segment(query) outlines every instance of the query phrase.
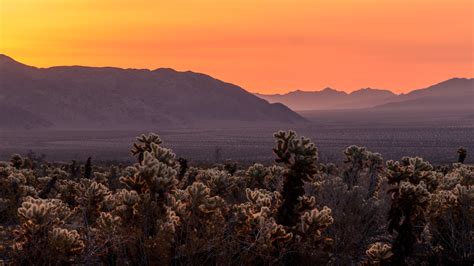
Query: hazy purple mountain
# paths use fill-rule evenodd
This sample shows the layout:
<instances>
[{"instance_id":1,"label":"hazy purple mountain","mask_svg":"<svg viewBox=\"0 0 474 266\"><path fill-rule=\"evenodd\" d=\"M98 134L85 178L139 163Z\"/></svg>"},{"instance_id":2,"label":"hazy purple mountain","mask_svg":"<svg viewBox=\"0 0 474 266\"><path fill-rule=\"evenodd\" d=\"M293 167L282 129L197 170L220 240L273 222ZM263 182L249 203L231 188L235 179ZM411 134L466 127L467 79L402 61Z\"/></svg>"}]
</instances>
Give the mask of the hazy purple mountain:
<instances>
[{"instance_id":1,"label":"hazy purple mountain","mask_svg":"<svg viewBox=\"0 0 474 266\"><path fill-rule=\"evenodd\" d=\"M284 94L276 94L272 95L256 94L259 97L273 103L282 103L294 110L302 111L305 110L320 110L343 109L363 108L372 107L382 103L386 103L396 99L396 95L390 91L368 88L355 91L349 94L345 92L336 90L329 88L325 88L324 90L318 91L302 91L298 90Z\"/></svg>"},{"instance_id":2,"label":"hazy purple mountain","mask_svg":"<svg viewBox=\"0 0 474 266\"><path fill-rule=\"evenodd\" d=\"M214 125L219 124L266 122L291 123L305 121L302 117L282 104L271 104L230 83L226 83L203 74L189 72L180 72L165 68L153 70L139 69L124 69L108 67L94 67L66 66L46 68L39 68L23 65L4 55L0 55L0 122L8 120L9 127L28 127L41 126L103 128L126 128L146 126L146 127L167 125L190 126L206 124Z\"/></svg>"},{"instance_id":3,"label":"hazy purple mountain","mask_svg":"<svg viewBox=\"0 0 474 266\"><path fill-rule=\"evenodd\" d=\"M402 108L445 110L469 110L473 109L474 103L474 79L458 78L454 78L432 86L410 92L406 94L397 95L387 90L370 89L370 88L358 90L348 94L344 92L338 91L328 88L321 91L308 92L300 91L296 91L281 95L280 94L268 95L256 94L256 95L273 103L279 102L284 104L294 110L302 111L315 110L329 110L375 108L393 109Z\"/></svg>"},{"instance_id":4,"label":"hazy purple mountain","mask_svg":"<svg viewBox=\"0 0 474 266\"><path fill-rule=\"evenodd\" d=\"M379 105L375 108L384 109L424 110L459 110L474 111L474 79L462 78L453 78L434 85L429 87L412 91L409 93L398 96L396 101Z\"/></svg>"}]
</instances>

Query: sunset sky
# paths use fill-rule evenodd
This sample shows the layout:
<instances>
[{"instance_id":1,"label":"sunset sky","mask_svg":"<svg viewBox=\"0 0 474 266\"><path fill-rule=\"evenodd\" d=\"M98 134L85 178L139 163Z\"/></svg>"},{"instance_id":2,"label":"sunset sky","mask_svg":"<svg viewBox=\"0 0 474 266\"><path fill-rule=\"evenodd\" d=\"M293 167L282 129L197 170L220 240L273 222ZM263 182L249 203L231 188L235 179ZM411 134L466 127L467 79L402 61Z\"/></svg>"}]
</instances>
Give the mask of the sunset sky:
<instances>
[{"instance_id":1,"label":"sunset sky","mask_svg":"<svg viewBox=\"0 0 474 266\"><path fill-rule=\"evenodd\" d=\"M144 0L0 0L0 52L26 64L42 67L65 65L110 66L153 69L163 67L201 72L241 86L252 92L279 93L294 90L319 90L328 86L340 90L351 91L364 87L382 88L402 92L427 86L452 77L474 77L474 32L473 0L241 0L176 0L170 1Z\"/></svg>"}]
</instances>

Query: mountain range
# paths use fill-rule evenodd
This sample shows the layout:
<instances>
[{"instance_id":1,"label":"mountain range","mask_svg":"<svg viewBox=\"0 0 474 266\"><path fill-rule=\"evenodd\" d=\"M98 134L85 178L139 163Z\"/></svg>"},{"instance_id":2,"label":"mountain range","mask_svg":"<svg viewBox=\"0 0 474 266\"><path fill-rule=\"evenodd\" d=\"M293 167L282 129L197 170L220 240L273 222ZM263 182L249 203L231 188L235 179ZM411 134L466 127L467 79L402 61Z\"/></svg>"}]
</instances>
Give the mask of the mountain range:
<instances>
[{"instance_id":1,"label":"mountain range","mask_svg":"<svg viewBox=\"0 0 474 266\"><path fill-rule=\"evenodd\" d=\"M147 69L126 69L106 67L61 66L46 68L39 68L22 64L5 55L0 55L0 129L51 128L118 129L135 129L154 128L166 126L189 127L202 127L258 125L267 124L291 124L307 122L297 111L324 110L365 110L397 113L397 110L410 111L421 111L436 113L453 110L465 113L474 113L474 79L462 78L453 78L425 88L398 95L388 90L367 88L348 93L328 88L314 92L299 91L274 95L252 94L238 86L218 80L207 75L189 71L181 72L169 68Z\"/></svg>"},{"instance_id":2,"label":"mountain range","mask_svg":"<svg viewBox=\"0 0 474 266\"><path fill-rule=\"evenodd\" d=\"M464 109L474 111L474 79L462 78L453 78L428 87L412 91L406 94L402 94L398 95L388 90L375 89L369 88L362 89L349 93L328 88L320 91L302 91L298 90L284 94L275 94L271 95L257 94L255 95L272 103L281 103L296 111L323 110L358 109L371 108L377 108L388 110L401 108L406 109L440 110L447 109Z\"/></svg>"},{"instance_id":3,"label":"mountain range","mask_svg":"<svg viewBox=\"0 0 474 266\"><path fill-rule=\"evenodd\" d=\"M40 128L44 127L109 129L114 128L145 128L165 126L187 126L264 123L298 123L306 120L283 104L275 103L271 104L235 85L215 79L207 75L188 71L180 72L167 68L160 68L155 70L139 69L125 69L105 67L62 66L46 68L38 68L22 64L5 55L0 55L0 128Z\"/></svg>"}]
</instances>

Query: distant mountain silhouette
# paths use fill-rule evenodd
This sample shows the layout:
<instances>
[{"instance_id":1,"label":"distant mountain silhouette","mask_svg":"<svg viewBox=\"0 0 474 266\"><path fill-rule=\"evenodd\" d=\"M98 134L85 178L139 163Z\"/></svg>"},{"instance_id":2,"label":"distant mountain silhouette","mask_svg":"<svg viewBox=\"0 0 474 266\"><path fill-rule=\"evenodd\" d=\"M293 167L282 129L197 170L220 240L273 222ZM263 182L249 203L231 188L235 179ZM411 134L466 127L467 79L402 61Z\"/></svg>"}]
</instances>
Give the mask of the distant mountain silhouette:
<instances>
[{"instance_id":1,"label":"distant mountain silhouette","mask_svg":"<svg viewBox=\"0 0 474 266\"><path fill-rule=\"evenodd\" d=\"M172 69L162 68L154 70L138 69L124 69L108 67L63 66L47 68L36 68L19 63L7 56L0 54L0 127L23 128L48 126L82 128L125 128L161 126L165 125L192 126L207 124L212 125L239 123L294 123L306 120L282 104L271 104L230 83L226 83L203 74L189 72L179 72Z\"/></svg>"},{"instance_id":2,"label":"distant mountain silhouette","mask_svg":"<svg viewBox=\"0 0 474 266\"><path fill-rule=\"evenodd\" d=\"M387 90L383 90L367 88L356 91L349 94L345 92L336 90L329 88L325 88L324 90L318 91L302 91L298 90L284 94L276 94L272 95L256 94L259 97L273 103L279 102L284 104L294 110L300 111L307 110L319 110L342 109L361 108L372 107L381 103L386 103L396 98L395 94Z\"/></svg>"},{"instance_id":3,"label":"distant mountain silhouette","mask_svg":"<svg viewBox=\"0 0 474 266\"><path fill-rule=\"evenodd\" d=\"M467 109L472 108L474 100L474 79L458 78L454 78L429 87L413 91L406 94L397 95L388 90L371 89L370 88L358 90L348 94L344 92L338 91L328 88L321 91L308 92L300 91L296 91L281 95L280 94L268 95L256 94L256 95L273 103L280 102L297 111L320 110L356 109L371 108L396 109L398 108L427 109L448 109L452 110L457 109Z\"/></svg>"},{"instance_id":4,"label":"distant mountain silhouette","mask_svg":"<svg viewBox=\"0 0 474 266\"><path fill-rule=\"evenodd\" d=\"M474 79L460 78L453 78L429 87L412 91L409 93L398 96L396 101L379 105L374 108L380 109L392 109L415 110L463 110L474 111Z\"/></svg>"}]
</instances>

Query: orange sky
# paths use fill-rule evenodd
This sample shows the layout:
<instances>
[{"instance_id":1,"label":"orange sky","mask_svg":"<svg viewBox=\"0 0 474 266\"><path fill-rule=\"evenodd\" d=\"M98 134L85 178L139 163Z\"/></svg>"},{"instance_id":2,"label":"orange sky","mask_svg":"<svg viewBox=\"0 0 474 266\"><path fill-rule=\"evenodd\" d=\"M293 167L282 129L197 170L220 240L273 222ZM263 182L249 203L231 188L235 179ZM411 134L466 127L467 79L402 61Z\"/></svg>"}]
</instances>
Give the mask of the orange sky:
<instances>
[{"instance_id":1,"label":"orange sky","mask_svg":"<svg viewBox=\"0 0 474 266\"><path fill-rule=\"evenodd\" d=\"M307 90L318 90L328 86L341 90L349 91L368 86L402 92L422 87L453 77L474 77L474 0L249 0L57 0L0 0L0 51L26 64L43 67L57 65L78 65L147 68L169 67L206 73L223 80L237 84L252 92L273 93L298 89Z\"/></svg>"}]
</instances>

